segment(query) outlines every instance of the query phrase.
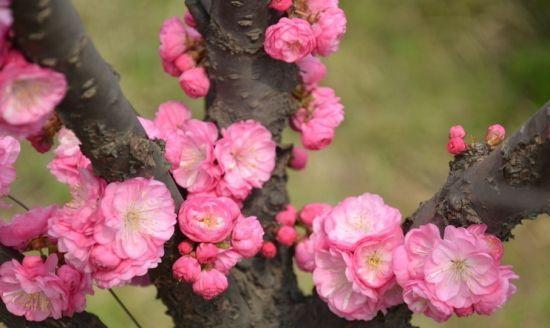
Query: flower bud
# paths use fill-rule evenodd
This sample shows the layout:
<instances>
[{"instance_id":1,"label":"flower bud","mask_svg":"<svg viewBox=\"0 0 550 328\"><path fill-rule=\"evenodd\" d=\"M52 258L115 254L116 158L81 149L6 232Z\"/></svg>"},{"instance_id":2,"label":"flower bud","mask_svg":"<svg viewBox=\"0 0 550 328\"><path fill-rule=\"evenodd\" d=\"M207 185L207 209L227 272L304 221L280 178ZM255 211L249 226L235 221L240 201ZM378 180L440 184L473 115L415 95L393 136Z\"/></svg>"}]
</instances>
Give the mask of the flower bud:
<instances>
[{"instance_id":1,"label":"flower bud","mask_svg":"<svg viewBox=\"0 0 550 328\"><path fill-rule=\"evenodd\" d=\"M294 146L292 150L292 153L291 158L289 163L289 167L295 170L301 170L305 168L307 164L308 158L308 154L307 152L304 148L300 147Z\"/></svg>"},{"instance_id":2,"label":"flower bud","mask_svg":"<svg viewBox=\"0 0 550 328\"><path fill-rule=\"evenodd\" d=\"M495 124L490 126L489 125L485 139L487 143L491 146L495 146L497 145L504 140L505 136L505 129L502 125L498 124Z\"/></svg>"},{"instance_id":3,"label":"flower bud","mask_svg":"<svg viewBox=\"0 0 550 328\"><path fill-rule=\"evenodd\" d=\"M452 126L449 131L449 138L462 138L462 139L466 136L466 132L462 126L460 125L454 125L456 126Z\"/></svg>"},{"instance_id":4,"label":"flower bud","mask_svg":"<svg viewBox=\"0 0 550 328\"><path fill-rule=\"evenodd\" d=\"M462 138L454 137L449 140L446 147L448 152L453 155L457 155L462 153L467 149L467 145L466 144Z\"/></svg>"},{"instance_id":5,"label":"flower bud","mask_svg":"<svg viewBox=\"0 0 550 328\"><path fill-rule=\"evenodd\" d=\"M182 241L178 246L178 250L182 256L187 255L193 250L193 245L188 241Z\"/></svg>"},{"instance_id":6,"label":"flower bud","mask_svg":"<svg viewBox=\"0 0 550 328\"><path fill-rule=\"evenodd\" d=\"M293 227L287 226L283 226L278 230L277 235L277 241L281 244L287 246L292 246L294 242L295 242L297 237L297 233L295 229Z\"/></svg>"},{"instance_id":7,"label":"flower bud","mask_svg":"<svg viewBox=\"0 0 550 328\"><path fill-rule=\"evenodd\" d=\"M281 225L288 226L294 226L296 220L297 214L296 209L290 204L288 204L284 210L278 213L277 214L275 218L277 222Z\"/></svg>"},{"instance_id":8,"label":"flower bud","mask_svg":"<svg viewBox=\"0 0 550 328\"><path fill-rule=\"evenodd\" d=\"M267 258L268 259L274 258L276 256L277 252L277 248L273 242L267 241L269 242L264 242L264 243L261 250L263 256Z\"/></svg>"}]
</instances>

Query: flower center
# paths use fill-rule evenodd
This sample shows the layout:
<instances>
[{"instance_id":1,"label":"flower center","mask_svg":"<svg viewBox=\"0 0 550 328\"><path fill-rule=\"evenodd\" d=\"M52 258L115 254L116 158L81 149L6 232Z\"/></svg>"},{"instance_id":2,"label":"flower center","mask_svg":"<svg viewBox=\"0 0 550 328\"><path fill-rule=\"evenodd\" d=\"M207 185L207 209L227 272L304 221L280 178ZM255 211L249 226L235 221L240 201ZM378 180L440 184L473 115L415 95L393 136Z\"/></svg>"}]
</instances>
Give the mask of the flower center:
<instances>
[{"instance_id":1,"label":"flower center","mask_svg":"<svg viewBox=\"0 0 550 328\"><path fill-rule=\"evenodd\" d=\"M13 81L12 90L13 93L16 99L17 98L21 105L17 108L23 109L32 106L35 100L35 96L41 94L41 83L36 83L38 82L31 80L23 79L21 80Z\"/></svg>"},{"instance_id":2,"label":"flower center","mask_svg":"<svg viewBox=\"0 0 550 328\"><path fill-rule=\"evenodd\" d=\"M375 252L369 256L366 261L368 265L375 268L378 267L381 263L382 262L381 258L377 252Z\"/></svg>"},{"instance_id":3,"label":"flower center","mask_svg":"<svg viewBox=\"0 0 550 328\"><path fill-rule=\"evenodd\" d=\"M137 230L140 226L141 217L139 215L135 210L131 210L126 213L125 220L125 227L133 230Z\"/></svg>"},{"instance_id":4,"label":"flower center","mask_svg":"<svg viewBox=\"0 0 550 328\"><path fill-rule=\"evenodd\" d=\"M41 292L28 294L22 291L20 293L20 297L16 298L15 303L29 311L44 310L48 309L50 305L49 299Z\"/></svg>"},{"instance_id":5,"label":"flower center","mask_svg":"<svg viewBox=\"0 0 550 328\"><path fill-rule=\"evenodd\" d=\"M217 224L217 220L215 216L211 214L208 214L202 218L202 223L206 225L209 228L215 227Z\"/></svg>"},{"instance_id":6,"label":"flower center","mask_svg":"<svg viewBox=\"0 0 550 328\"><path fill-rule=\"evenodd\" d=\"M453 266L454 271L460 274L462 274L466 271L468 267L465 260L452 260Z\"/></svg>"}]
</instances>

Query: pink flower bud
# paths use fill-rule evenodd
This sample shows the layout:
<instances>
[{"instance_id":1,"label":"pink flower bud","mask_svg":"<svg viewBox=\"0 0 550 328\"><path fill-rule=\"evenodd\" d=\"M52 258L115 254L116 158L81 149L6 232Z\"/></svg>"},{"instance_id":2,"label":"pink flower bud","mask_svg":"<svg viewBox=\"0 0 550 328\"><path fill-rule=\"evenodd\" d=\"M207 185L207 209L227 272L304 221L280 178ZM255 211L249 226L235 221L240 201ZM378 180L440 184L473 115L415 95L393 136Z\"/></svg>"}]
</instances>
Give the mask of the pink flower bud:
<instances>
[{"instance_id":1,"label":"pink flower bud","mask_svg":"<svg viewBox=\"0 0 550 328\"><path fill-rule=\"evenodd\" d=\"M267 241L269 242L264 242L264 243L261 250L262 252L262 254L265 258L270 259L275 257L277 253L277 248L273 242Z\"/></svg>"},{"instance_id":2,"label":"pink flower bud","mask_svg":"<svg viewBox=\"0 0 550 328\"><path fill-rule=\"evenodd\" d=\"M182 256L187 255L193 250L193 246L190 242L186 241L182 241L178 246L178 250Z\"/></svg>"},{"instance_id":3,"label":"pink flower bud","mask_svg":"<svg viewBox=\"0 0 550 328\"><path fill-rule=\"evenodd\" d=\"M292 150L292 153L291 158L289 163L289 167L296 170L301 170L305 168L307 164L308 158L308 154L306 150L304 148L300 147L294 146Z\"/></svg>"},{"instance_id":4,"label":"pink flower bud","mask_svg":"<svg viewBox=\"0 0 550 328\"><path fill-rule=\"evenodd\" d=\"M205 70L203 67L196 67L183 72L179 79L179 82L182 89L189 97L194 98L199 98L204 96L207 94L210 87L210 80L209 80Z\"/></svg>"},{"instance_id":5,"label":"pink flower bud","mask_svg":"<svg viewBox=\"0 0 550 328\"><path fill-rule=\"evenodd\" d=\"M184 13L184 22L189 26L194 28L196 27L196 23L194 19L194 18L189 11L188 11Z\"/></svg>"},{"instance_id":6,"label":"pink flower bud","mask_svg":"<svg viewBox=\"0 0 550 328\"><path fill-rule=\"evenodd\" d=\"M490 126L489 125L485 139L487 143L491 146L495 146L497 145L504 140L505 136L505 129L502 125L498 124L495 124Z\"/></svg>"},{"instance_id":7,"label":"pink flower bud","mask_svg":"<svg viewBox=\"0 0 550 328\"><path fill-rule=\"evenodd\" d=\"M292 246L294 242L295 242L297 237L297 233L295 229L293 227L287 226L283 226L278 230L277 235L277 241L281 244L287 246Z\"/></svg>"},{"instance_id":8,"label":"pink flower bud","mask_svg":"<svg viewBox=\"0 0 550 328\"><path fill-rule=\"evenodd\" d=\"M327 69L323 62L317 57L309 55L304 58L296 62L298 66L300 74L302 81L308 90L315 88L320 81L326 76Z\"/></svg>"},{"instance_id":9,"label":"pink flower bud","mask_svg":"<svg viewBox=\"0 0 550 328\"><path fill-rule=\"evenodd\" d=\"M182 72L188 71L196 66L196 63L194 59L189 55L184 53L176 59L174 63L178 70Z\"/></svg>"},{"instance_id":10,"label":"pink flower bud","mask_svg":"<svg viewBox=\"0 0 550 328\"><path fill-rule=\"evenodd\" d=\"M276 59L291 63L303 58L312 52L316 45L315 37L310 25L307 21L299 18L293 18L291 19L283 17L278 23L267 28L264 44L264 48L267 54Z\"/></svg>"},{"instance_id":11,"label":"pink flower bud","mask_svg":"<svg viewBox=\"0 0 550 328\"><path fill-rule=\"evenodd\" d=\"M191 283L195 281L198 277L201 271L201 268L198 261L194 258L189 256L183 256L178 259L173 265L172 270L174 278L187 282Z\"/></svg>"},{"instance_id":12,"label":"pink flower bud","mask_svg":"<svg viewBox=\"0 0 550 328\"><path fill-rule=\"evenodd\" d=\"M282 225L289 226L294 226L296 219L297 216L297 212L295 208L290 204L288 204L284 210L278 213L277 214L275 218L278 223Z\"/></svg>"},{"instance_id":13,"label":"pink flower bud","mask_svg":"<svg viewBox=\"0 0 550 328\"><path fill-rule=\"evenodd\" d=\"M193 284L193 290L196 294L201 295L204 299L209 300L217 296L227 289L228 285L228 281L226 276L222 273L216 269L212 269L207 271L201 271L196 280Z\"/></svg>"},{"instance_id":14,"label":"pink flower bud","mask_svg":"<svg viewBox=\"0 0 550 328\"><path fill-rule=\"evenodd\" d=\"M269 6L271 8L280 11L287 11L292 5L292 0L271 0L271 2Z\"/></svg>"},{"instance_id":15,"label":"pink flower bud","mask_svg":"<svg viewBox=\"0 0 550 328\"><path fill-rule=\"evenodd\" d=\"M310 239L306 239L306 240L299 242L296 247L294 256L297 266L303 271L308 272L312 272L315 268L315 263L314 258L315 248L314 241Z\"/></svg>"},{"instance_id":16,"label":"pink flower bud","mask_svg":"<svg viewBox=\"0 0 550 328\"><path fill-rule=\"evenodd\" d=\"M467 149L467 146L463 139L455 137L456 138L451 138L448 142L446 147L448 152L453 155L457 155L462 153L463 152Z\"/></svg>"},{"instance_id":17,"label":"pink flower bud","mask_svg":"<svg viewBox=\"0 0 550 328\"><path fill-rule=\"evenodd\" d=\"M200 243L196 251L196 257L199 262L203 264L206 263L213 263L216 259L217 255L219 251L217 247L214 244L210 243Z\"/></svg>"},{"instance_id":18,"label":"pink flower bud","mask_svg":"<svg viewBox=\"0 0 550 328\"><path fill-rule=\"evenodd\" d=\"M299 220L307 226L312 227L314 219L323 214L331 210L331 206L327 204L321 203L312 203L304 206L299 214Z\"/></svg>"},{"instance_id":19,"label":"pink flower bud","mask_svg":"<svg viewBox=\"0 0 550 328\"><path fill-rule=\"evenodd\" d=\"M449 138L463 138L466 136L466 132L462 126L460 125L454 125L456 126L452 126L449 131Z\"/></svg>"}]
</instances>

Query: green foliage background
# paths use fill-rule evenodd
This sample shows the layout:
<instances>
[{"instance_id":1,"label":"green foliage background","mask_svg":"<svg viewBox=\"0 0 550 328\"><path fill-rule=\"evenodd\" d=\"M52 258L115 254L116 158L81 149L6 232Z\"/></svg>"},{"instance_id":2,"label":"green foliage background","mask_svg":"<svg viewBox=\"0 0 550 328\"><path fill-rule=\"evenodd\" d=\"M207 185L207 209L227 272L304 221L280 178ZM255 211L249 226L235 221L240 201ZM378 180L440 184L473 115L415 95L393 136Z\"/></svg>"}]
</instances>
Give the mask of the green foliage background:
<instances>
[{"instance_id":1,"label":"green foliage background","mask_svg":"<svg viewBox=\"0 0 550 328\"><path fill-rule=\"evenodd\" d=\"M463 124L472 138L482 138L488 125L499 121L511 132L550 98L550 2L543 0L469 0L453 1L431 0L402 1L394 0L341 0L349 19L348 32L338 53L326 60L329 70L325 84L336 89L346 107L346 121L338 130L333 147L310 155L310 164L306 171L290 173L289 189L293 203L300 206L307 202L320 201L335 204L346 196L369 192L380 194L406 216L438 190L446 176L449 156L444 152L448 128L454 124ZM202 102L185 99L175 80L163 73L157 54L157 33L163 18L183 14L184 6L182 0L73 0L88 30L100 51L119 73L123 90L139 112L150 117L159 103L169 99L184 99L194 110L196 117L202 117ZM550 220L543 218L515 229L516 239L506 244L505 263L513 264L520 277L518 292L502 310L493 316L450 320L444 327L542 327L550 325L550 262ZM65 202L69 196L65 187L55 182L44 168L52 155L39 155L28 151L17 162L19 178L12 193L32 205ZM152 288L117 288L120 296L145 327L170 327L170 322ZM132 327L130 323L108 293L99 290L89 301L89 310L97 314L111 327ZM414 321L422 327L436 327L431 320L417 316ZM311 290L311 278L300 273L300 282L305 290ZM296 135L289 132L285 141L297 141Z\"/></svg>"}]
</instances>

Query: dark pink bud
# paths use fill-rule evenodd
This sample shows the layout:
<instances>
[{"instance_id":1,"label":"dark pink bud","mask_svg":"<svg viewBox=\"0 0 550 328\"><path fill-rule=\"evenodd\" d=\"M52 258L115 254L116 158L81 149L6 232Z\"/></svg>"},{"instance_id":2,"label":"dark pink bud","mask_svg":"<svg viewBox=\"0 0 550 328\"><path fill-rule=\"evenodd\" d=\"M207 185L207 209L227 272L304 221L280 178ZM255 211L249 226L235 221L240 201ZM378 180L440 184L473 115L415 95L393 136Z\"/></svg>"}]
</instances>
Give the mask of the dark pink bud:
<instances>
[{"instance_id":1,"label":"dark pink bud","mask_svg":"<svg viewBox=\"0 0 550 328\"><path fill-rule=\"evenodd\" d=\"M287 226L294 226L297 216L297 212L295 208L290 204L288 204L284 210L280 212L276 215L276 220L279 224Z\"/></svg>"},{"instance_id":2,"label":"dark pink bud","mask_svg":"<svg viewBox=\"0 0 550 328\"><path fill-rule=\"evenodd\" d=\"M193 246L190 242L186 241L182 241L178 246L178 249L180 253L182 256L185 255L189 254L193 250Z\"/></svg>"},{"instance_id":3,"label":"dark pink bud","mask_svg":"<svg viewBox=\"0 0 550 328\"><path fill-rule=\"evenodd\" d=\"M460 125L454 125L456 126L452 126L449 131L449 138L463 138L466 136L466 132L462 126Z\"/></svg>"},{"instance_id":4,"label":"dark pink bud","mask_svg":"<svg viewBox=\"0 0 550 328\"><path fill-rule=\"evenodd\" d=\"M295 229L293 227L287 226L283 226L278 230L277 235L277 241L281 244L287 246L292 246L294 242L295 242L297 237L297 233Z\"/></svg>"},{"instance_id":5,"label":"dark pink bud","mask_svg":"<svg viewBox=\"0 0 550 328\"><path fill-rule=\"evenodd\" d=\"M269 259L273 258L275 257L277 253L277 249L274 243L269 241L268 242L264 242L264 243L261 250L263 256Z\"/></svg>"},{"instance_id":6,"label":"dark pink bud","mask_svg":"<svg viewBox=\"0 0 550 328\"><path fill-rule=\"evenodd\" d=\"M196 253L196 257L199 262L204 264L205 263L212 263L216 260L218 252L219 252L218 248L213 244L209 243L201 243L197 248Z\"/></svg>"},{"instance_id":7,"label":"dark pink bud","mask_svg":"<svg viewBox=\"0 0 550 328\"><path fill-rule=\"evenodd\" d=\"M495 124L490 126L489 125L485 139L487 143L491 146L495 146L497 145L504 140L505 136L505 129L502 125L498 124Z\"/></svg>"},{"instance_id":8,"label":"dark pink bud","mask_svg":"<svg viewBox=\"0 0 550 328\"><path fill-rule=\"evenodd\" d=\"M308 154L306 150L304 148L300 147L294 146L292 150L292 153L291 158L289 163L289 167L296 170L301 170L305 168L307 164L308 158Z\"/></svg>"},{"instance_id":9,"label":"dark pink bud","mask_svg":"<svg viewBox=\"0 0 550 328\"><path fill-rule=\"evenodd\" d=\"M455 155L461 154L463 152L467 149L467 145L466 144L462 138L455 137L450 139L447 144L447 150L450 154Z\"/></svg>"}]
</instances>

